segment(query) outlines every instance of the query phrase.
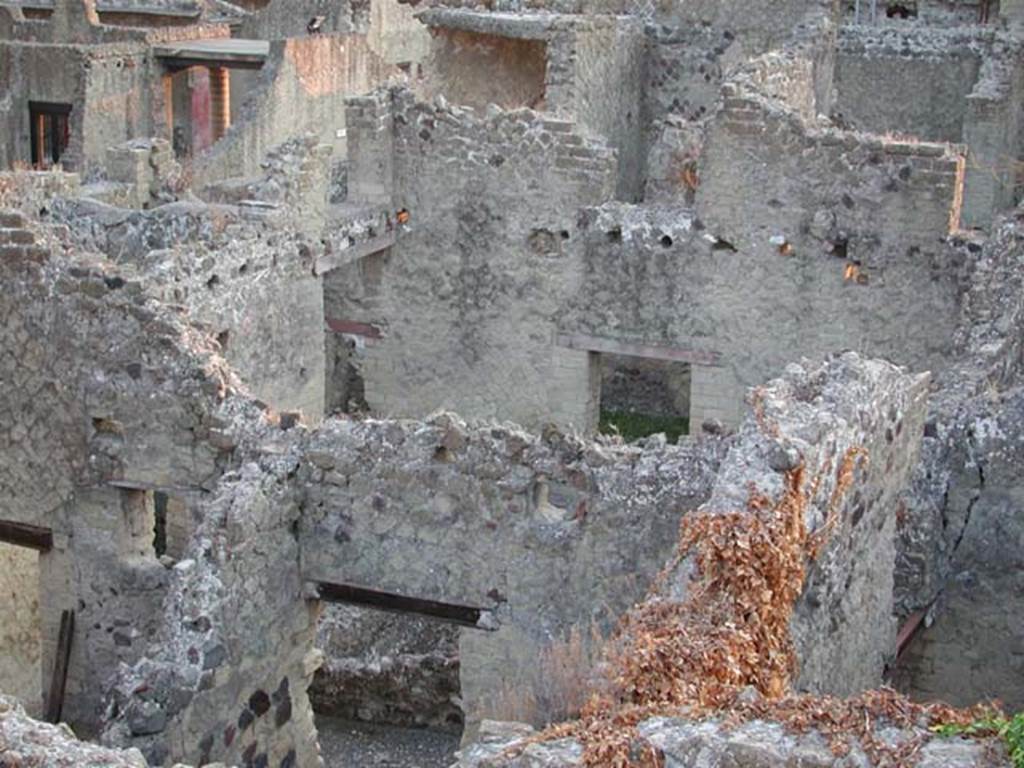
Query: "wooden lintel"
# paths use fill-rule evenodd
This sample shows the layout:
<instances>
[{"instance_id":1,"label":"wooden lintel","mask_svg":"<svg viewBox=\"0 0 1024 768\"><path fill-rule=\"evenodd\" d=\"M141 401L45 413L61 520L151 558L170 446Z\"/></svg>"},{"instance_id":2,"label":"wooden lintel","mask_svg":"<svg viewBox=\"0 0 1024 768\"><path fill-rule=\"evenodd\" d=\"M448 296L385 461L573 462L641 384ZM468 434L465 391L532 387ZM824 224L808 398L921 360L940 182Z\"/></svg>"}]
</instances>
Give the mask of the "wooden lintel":
<instances>
[{"instance_id":1,"label":"wooden lintel","mask_svg":"<svg viewBox=\"0 0 1024 768\"><path fill-rule=\"evenodd\" d=\"M61 721L74 628L75 615L73 610L64 610L62 614L57 646L57 652L52 673L48 697L46 704L46 721L55 724Z\"/></svg>"},{"instance_id":2,"label":"wooden lintel","mask_svg":"<svg viewBox=\"0 0 1024 768\"><path fill-rule=\"evenodd\" d=\"M479 627L481 617L487 609L412 597L345 584L317 582L320 599L324 601L359 605L394 612L419 614L466 626Z\"/></svg>"},{"instance_id":3,"label":"wooden lintel","mask_svg":"<svg viewBox=\"0 0 1024 768\"><path fill-rule=\"evenodd\" d=\"M382 333L380 328L372 324L353 321L344 320L337 318L325 317L325 322L329 330L335 333L357 336L369 339L378 340L382 338Z\"/></svg>"},{"instance_id":4,"label":"wooden lintel","mask_svg":"<svg viewBox=\"0 0 1024 768\"><path fill-rule=\"evenodd\" d=\"M396 241L396 236L394 231L387 234L356 243L343 250L328 254L317 259L315 265L315 274L320 275L344 265L351 263L383 250L394 245Z\"/></svg>"},{"instance_id":5,"label":"wooden lintel","mask_svg":"<svg viewBox=\"0 0 1024 768\"><path fill-rule=\"evenodd\" d=\"M556 345L576 350L688 363L707 366L721 366L721 356L717 351L673 346L648 344L579 334L558 334L556 338Z\"/></svg>"},{"instance_id":6,"label":"wooden lintel","mask_svg":"<svg viewBox=\"0 0 1024 768\"><path fill-rule=\"evenodd\" d=\"M33 549L42 552L46 552L52 549L53 543L52 529L13 521L0 520L0 542Z\"/></svg>"},{"instance_id":7,"label":"wooden lintel","mask_svg":"<svg viewBox=\"0 0 1024 768\"><path fill-rule=\"evenodd\" d=\"M129 479L109 480L108 486L119 490L132 491L161 492L170 495L183 495L193 493L202 493L206 490L201 486L173 486L143 482L134 481Z\"/></svg>"},{"instance_id":8,"label":"wooden lintel","mask_svg":"<svg viewBox=\"0 0 1024 768\"><path fill-rule=\"evenodd\" d=\"M912 613L906 620L898 632L896 644L897 645L896 654L898 659L903 654L912 639L922 624L927 614L928 609L926 608Z\"/></svg>"}]
</instances>

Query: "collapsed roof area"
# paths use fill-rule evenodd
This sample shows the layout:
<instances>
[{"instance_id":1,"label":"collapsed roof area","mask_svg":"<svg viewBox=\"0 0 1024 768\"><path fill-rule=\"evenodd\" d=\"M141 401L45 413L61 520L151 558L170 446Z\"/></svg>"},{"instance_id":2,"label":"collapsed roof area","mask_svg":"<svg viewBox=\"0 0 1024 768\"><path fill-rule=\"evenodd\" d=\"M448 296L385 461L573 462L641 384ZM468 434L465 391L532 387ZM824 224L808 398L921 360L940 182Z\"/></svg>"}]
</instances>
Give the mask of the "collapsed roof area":
<instances>
[{"instance_id":1,"label":"collapsed roof area","mask_svg":"<svg viewBox=\"0 0 1024 768\"><path fill-rule=\"evenodd\" d=\"M1024 709L1024 626L1015 607L1024 588L1024 209L1021 205L1024 4L1009 0L692 0L676 3L559 0L417 6L379 2L55 0L0 4L0 413L0 693L0 730L0 765L234 765L256 768L331 765L316 715L446 730L463 740L458 766L850 765L1005 766L1013 759L987 726L971 740L948 737L990 710L952 711L1000 700L1008 712Z\"/></svg>"}]
</instances>

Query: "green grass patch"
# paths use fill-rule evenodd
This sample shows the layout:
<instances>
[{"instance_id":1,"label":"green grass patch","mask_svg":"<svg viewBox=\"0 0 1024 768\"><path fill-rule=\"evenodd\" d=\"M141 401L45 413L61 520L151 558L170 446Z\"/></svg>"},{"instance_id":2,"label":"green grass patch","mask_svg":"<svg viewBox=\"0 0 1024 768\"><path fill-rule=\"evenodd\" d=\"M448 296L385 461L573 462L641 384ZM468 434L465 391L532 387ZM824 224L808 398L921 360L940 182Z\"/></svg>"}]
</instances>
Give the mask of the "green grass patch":
<instances>
[{"instance_id":1,"label":"green grass patch","mask_svg":"<svg viewBox=\"0 0 1024 768\"><path fill-rule=\"evenodd\" d=\"M638 439L659 433L664 433L669 443L676 444L681 436L689 433L689 423L686 417L662 416L622 411L608 410L602 409L599 422L599 431L604 434L618 434L627 442L632 442Z\"/></svg>"},{"instance_id":2,"label":"green grass patch","mask_svg":"<svg viewBox=\"0 0 1024 768\"><path fill-rule=\"evenodd\" d=\"M966 726L953 724L936 726L932 729L941 736L947 737L958 736L997 736L1003 739L1006 744L1010 759L1014 768L1024 768L1024 711L1010 717L995 716L980 719Z\"/></svg>"}]
</instances>

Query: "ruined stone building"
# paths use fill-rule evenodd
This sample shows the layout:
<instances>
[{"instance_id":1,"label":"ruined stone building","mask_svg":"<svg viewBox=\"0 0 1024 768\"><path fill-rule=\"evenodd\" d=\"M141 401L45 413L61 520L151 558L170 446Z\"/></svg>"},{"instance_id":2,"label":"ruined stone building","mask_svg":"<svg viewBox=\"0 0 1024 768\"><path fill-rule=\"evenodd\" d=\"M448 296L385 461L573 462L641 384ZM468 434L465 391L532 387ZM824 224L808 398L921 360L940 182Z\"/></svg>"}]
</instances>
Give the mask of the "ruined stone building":
<instances>
[{"instance_id":1,"label":"ruined stone building","mask_svg":"<svg viewBox=\"0 0 1024 768\"><path fill-rule=\"evenodd\" d=\"M1000 701L1007 718L1024 708L1024 70L1024 2L1013 0L420 0L6 0L0 17L0 765L202 766L615 766L1011 766L1019 757L988 728L960 739L953 710Z\"/></svg>"}]
</instances>

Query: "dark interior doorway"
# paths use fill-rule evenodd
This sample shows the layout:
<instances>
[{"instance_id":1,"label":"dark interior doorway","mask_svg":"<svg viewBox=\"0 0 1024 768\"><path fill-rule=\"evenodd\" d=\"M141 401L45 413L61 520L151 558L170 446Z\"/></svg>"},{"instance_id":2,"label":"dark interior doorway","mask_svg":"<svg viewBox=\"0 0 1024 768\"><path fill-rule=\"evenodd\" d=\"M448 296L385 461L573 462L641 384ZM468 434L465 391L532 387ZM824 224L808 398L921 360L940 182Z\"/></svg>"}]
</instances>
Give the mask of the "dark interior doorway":
<instances>
[{"instance_id":1,"label":"dark interior doorway","mask_svg":"<svg viewBox=\"0 0 1024 768\"><path fill-rule=\"evenodd\" d=\"M46 168L58 163L66 150L70 139L69 117L72 109L71 104L29 101L30 116L31 162L35 168Z\"/></svg>"}]
</instances>

